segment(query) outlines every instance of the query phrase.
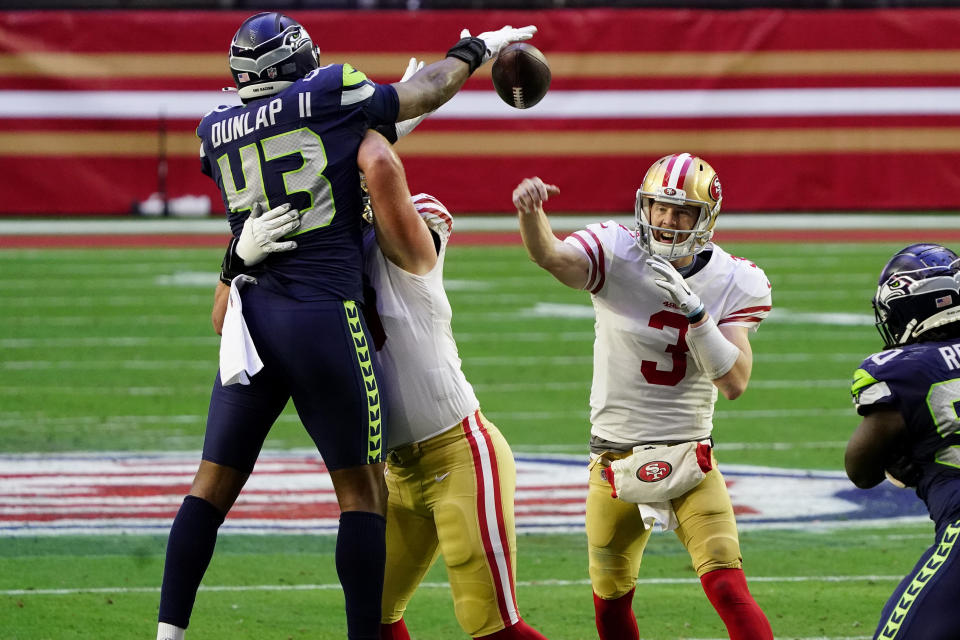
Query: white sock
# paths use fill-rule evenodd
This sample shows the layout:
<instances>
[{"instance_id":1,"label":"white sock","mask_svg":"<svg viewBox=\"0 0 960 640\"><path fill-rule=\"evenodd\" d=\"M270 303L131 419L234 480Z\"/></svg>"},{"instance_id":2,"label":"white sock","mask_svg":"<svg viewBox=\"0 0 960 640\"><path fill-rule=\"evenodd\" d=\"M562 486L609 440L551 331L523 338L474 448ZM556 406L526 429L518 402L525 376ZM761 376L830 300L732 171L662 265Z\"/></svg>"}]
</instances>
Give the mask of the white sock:
<instances>
[{"instance_id":1,"label":"white sock","mask_svg":"<svg viewBox=\"0 0 960 640\"><path fill-rule=\"evenodd\" d=\"M185 633L185 629L166 623L160 622L158 626L157 640L184 640Z\"/></svg>"}]
</instances>

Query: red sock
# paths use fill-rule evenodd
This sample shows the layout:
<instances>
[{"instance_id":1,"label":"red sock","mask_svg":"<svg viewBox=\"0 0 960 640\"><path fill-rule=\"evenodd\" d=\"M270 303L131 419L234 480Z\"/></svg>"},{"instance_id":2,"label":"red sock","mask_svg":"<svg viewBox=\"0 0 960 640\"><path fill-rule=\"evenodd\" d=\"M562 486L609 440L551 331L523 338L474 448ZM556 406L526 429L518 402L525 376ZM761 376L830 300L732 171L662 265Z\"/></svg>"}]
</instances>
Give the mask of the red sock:
<instances>
[{"instance_id":1,"label":"red sock","mask_svg":"<svg viewBox=\"0 0 960 640\"><path fill-rule=\"evenodd\" d=\"M616 599L610 600L602 599L594 592L595 619L600 640L639 640L639 632L635 616L632 610L632 600L636 589L632 589L628 593Z\"/></svg>"},{"instance_id":2,"label":"red sock","mask_svg":"<svg viewBox=\"0 0 960 640\"><path fill-rule=\"evenodd\" d=\"M547 640L546 637L528 625L521 619L516 623L492 634L479 637L485 640Z\"/></svg>"},{"instance_id":3,"label":"red sock","mask_svg":"<svg viewBox=\"0 0 960 640\"><path fill-rule=\"evenodd\" d=\"M741 569L720 569L709 572L700 578L705 593L725 624L731 640L773 640L773 634L769 623L763 612L749 592L744 573Z\"/></svg>"},{"instance_id":4,"label":"red sock","mask_svg":"<svg viewBox=\"0 0 960 640\"><path fill-rule=\"evenodd\" d=\"M380 628L380 640L411 640L403 619L401 619L393 623L381 623Z\"/></svg>"}]
</instances>

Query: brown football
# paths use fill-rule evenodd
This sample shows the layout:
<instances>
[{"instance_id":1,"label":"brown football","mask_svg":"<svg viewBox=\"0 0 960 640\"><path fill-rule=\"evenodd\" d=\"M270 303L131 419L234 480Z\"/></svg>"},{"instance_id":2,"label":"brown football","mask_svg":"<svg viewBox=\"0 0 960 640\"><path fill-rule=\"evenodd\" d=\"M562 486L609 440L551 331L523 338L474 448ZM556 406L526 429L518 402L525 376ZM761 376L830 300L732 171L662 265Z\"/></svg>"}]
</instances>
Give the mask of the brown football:
<instances>
[{"instance_id":1,"label":"brown football","mask_svg":"<svg viewBox=\"0 0 960 640\"><path fill-rule=\"evenodd\" d=\"M534 106L546 95L551 81L551 72L545 56L535 47L524 42L518 42L506 46L494 61L491 73L494 87L497 93L508 105L520 109L526 109Z\"/></svg>"}]
</instances>

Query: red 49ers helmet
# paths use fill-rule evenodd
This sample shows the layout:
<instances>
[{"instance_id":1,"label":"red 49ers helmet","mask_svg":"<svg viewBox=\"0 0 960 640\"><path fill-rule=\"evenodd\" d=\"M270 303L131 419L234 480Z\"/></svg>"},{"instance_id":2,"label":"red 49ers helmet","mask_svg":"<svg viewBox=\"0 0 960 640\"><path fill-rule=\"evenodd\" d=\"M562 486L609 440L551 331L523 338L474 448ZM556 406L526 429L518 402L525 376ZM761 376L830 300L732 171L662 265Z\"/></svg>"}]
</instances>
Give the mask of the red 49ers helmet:
<instances>
[{"instance_id":1,"label":"red 49ers helmet","mask_svg":"<svg viewBox=\"0 0 960 640\"><path fill-rule=\"evenodd\" d=\"M721 205L722 197L720 182L714 169L704 160L688 153L668 155L656 161L646 173L641 186L636 192L635 214L638 245L653 255L660 255L670 260L696 254L710 241ZM650 208L654 201L683 206L694 206L701 212L692 230L665 229L651 226ZM655 239L653 231L666 231L673 234L672 242L663 242Z\"/></svg>"}]
</instances>

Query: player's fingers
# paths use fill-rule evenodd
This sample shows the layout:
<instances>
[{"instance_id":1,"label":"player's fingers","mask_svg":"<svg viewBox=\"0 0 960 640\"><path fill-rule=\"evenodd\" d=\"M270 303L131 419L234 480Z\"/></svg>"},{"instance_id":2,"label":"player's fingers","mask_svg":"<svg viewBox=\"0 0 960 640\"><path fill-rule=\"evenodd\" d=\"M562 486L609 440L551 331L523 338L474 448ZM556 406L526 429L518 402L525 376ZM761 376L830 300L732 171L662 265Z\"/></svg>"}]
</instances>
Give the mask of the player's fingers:
<instances>
[{"instance_id":1,"label":"player's fingers","mask_svg":"<svg viewBox=\"0 0 960 640\"><path fill-rule=\"evenodd\" d=\"M546 189L548 195L559 195L560 189L555 185L549 184L545 185Z\"/></svg>"},{"instance_id":2,"label":"player's fingers","mask_svg":"<svg viewBox=\"0 0 960 640\"><path fill-rule=\"evenodd\" d=\"M287 213L280 216L268 220L264 219L260 225L261 229L268 233L268 234L275 235L277 230L291 223L299 224L298 216Z\"/></svg>"},{"instance_id":3,"label":"player's fingers","mask_svg":"<svg viewBox=\"0 0 960 640\"><path fill-rule=\"evenodd\" d=\"M291 206L289 203L285 203L262 214L262 220L263 222L274 220L283 216L289 211Z\"/></svg>"},{"instance_id":4,"label":"player's fingers","mask_svg":"<svg viewBox=\"0 0 960 640\"><path fill-rule=\"evenodd\" d=\"M300 223L299 219L295 219L280 227L275 230L273 234L274 238L279 238L293 231L299 227Z\"/></svg>"},{"instance_id":5,"label":"player's fingers","mask_svg":"<svg viewBox=\"0 0 960 640\"><path fill-rule=\"evenodd\" d=\"M268 249L269 252L277 252L288 251L297 248L297 243L293 241L288 241L286 242L273 243Z\"/></svg>"},{"instance_id":6,"label":"player's fingers","mask_svg":"<svg viewBox=\"0 0 960 640\"><path fill-rule=\"evenodd\" d=\"M513 199L514 204L519 211L525 213L532 211L534 207L532 199L529 197L529 193L525 190L519 188L514 192Z\"/></svg>"},{"instance_id":7,"label":"player's fingers","mask_svg":"<svg viewBox=\"0 0 960 640\"><path fill-rule=\"evenodd\" d=\"M258 202L254 202L251 207L251 211L248 217L255 219L261 216L263 209L262 204Z\"/></svg>"}]
</instances>

